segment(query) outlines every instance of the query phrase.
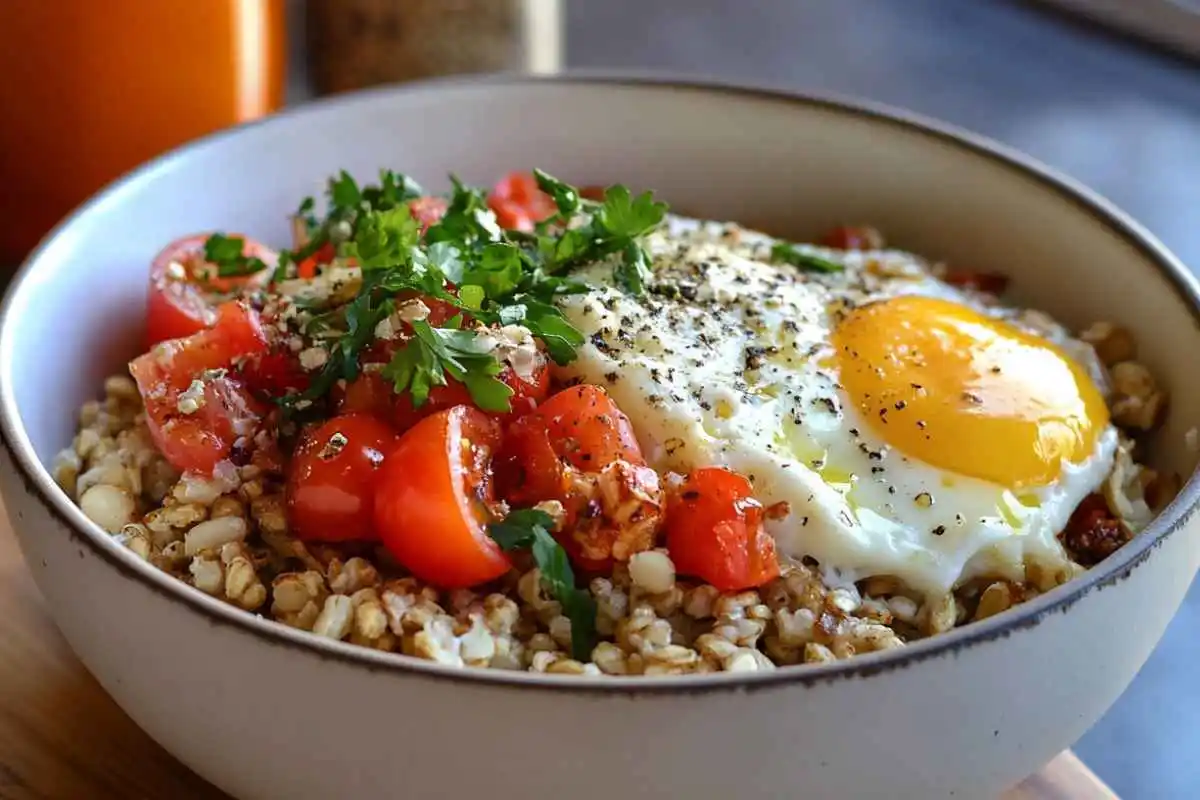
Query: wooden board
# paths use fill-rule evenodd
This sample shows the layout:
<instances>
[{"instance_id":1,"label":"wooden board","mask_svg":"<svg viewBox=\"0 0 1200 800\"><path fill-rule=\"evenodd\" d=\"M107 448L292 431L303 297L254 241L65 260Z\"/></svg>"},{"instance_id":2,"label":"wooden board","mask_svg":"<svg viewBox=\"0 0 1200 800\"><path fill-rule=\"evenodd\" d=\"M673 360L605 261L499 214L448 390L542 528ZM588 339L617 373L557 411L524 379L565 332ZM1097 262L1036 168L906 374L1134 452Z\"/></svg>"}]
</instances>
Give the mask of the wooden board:
<instances>
[{"instance_id":1,"label":"wooden board","mask_svg":"<svg viewBox=\"0 0 1200 800\"><path fill-rule=\"evenodd\" d=\"M170 756L135 725L103 691L69 649L46 612L4 516L0 515L0 718L0 800L46 800L128 798L172 798L176 800L220 800L227 797ZM1002 800L1116 800L1116 796L1068 750L1005 796Z\"/></svg>"}]
</instances>

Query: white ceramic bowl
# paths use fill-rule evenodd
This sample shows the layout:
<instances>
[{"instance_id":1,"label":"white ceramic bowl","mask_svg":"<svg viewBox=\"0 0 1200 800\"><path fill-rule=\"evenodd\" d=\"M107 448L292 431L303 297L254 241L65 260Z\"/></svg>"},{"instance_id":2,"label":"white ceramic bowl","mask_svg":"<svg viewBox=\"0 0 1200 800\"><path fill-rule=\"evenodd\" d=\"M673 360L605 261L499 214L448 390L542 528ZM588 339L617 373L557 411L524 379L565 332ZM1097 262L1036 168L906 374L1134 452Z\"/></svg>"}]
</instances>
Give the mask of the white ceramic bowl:
<instances>
[{"instance_id":1,"label":"white ceramic bowl","mask_svg":"<svg viewBox=\"0 0 1200 800\"><path fill-rule=\"evenodd\" d=\"M906 249L1014 276L1020 297L1076 325L1099 319L1121 321L1136 333L1144 360L1173 393L1171 416L1154 443L1153 460L1191 475L1195 460L1182 443L1200 408L1200 380L1192 359L1200 349L1200 292L1194 279L1147 233L1091 193L1000 147L932 123L875 107L749 90L656 81L586 77L569 80L498 79L433 83L342 97L205 140L158 160L109 188L62 224L28 261L9 293L0 328L0 418L4 438L3 498L33 573L64 635L101 684L144 729L197 772L239 798L424 797L512 797L963 798L993 796L1071 744L1108 708L1144 662L1179 604L1200 562L1196 479L1143 535L1085 576L1014 610L912 646L827 666L663 679L590 679L454 669L323 640L235 610L156 571L108 539L53 483L44 465L70 440L77 407L137 349L147 264L163 242L195 230L232 227L268 241L287 241L286 213L338 168L369 176L384 165L410 172L425 184L443 188L447 171L484 184L508 169L538 166L582 184L617 180L652 188L691 214L735 219L801 238L841 221L871 221Z\"/></svg>"}]
</instances>

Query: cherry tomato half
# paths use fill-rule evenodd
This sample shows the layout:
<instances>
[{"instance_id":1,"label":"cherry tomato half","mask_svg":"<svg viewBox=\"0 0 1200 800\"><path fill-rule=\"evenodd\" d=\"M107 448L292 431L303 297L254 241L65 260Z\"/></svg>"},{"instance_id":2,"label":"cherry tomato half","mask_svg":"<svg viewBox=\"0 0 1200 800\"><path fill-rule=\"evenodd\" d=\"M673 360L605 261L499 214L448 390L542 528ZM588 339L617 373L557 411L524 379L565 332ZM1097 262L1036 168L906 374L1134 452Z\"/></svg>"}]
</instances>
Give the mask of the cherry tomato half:
<instances>
[{"instance_id":1,"label":"cherry tomato half","mask_svg":"<svg viewBox=\"0 0 1200 800\"><path fill-rule=\"evenodd\" d=\"M286 506L290 531L301 540L330 541L351 541L376 539L373 517L378 470L398 439L391 426L366 414L347 414L332 418L307 435L297 449L289 466L286 488Z\"/></svg>"},{"instance_id":2,"label":"cherry tomato half","mask_svg":"<svg viewBox=\"0 0 1200 800\"><path fill-rule=\"evenodd\" d=\"M151 265L147 298L146 345L150 347L161 341L188 336L210 326L216 321L215 295L233 290L249 281L262 281L269 278L269 269L257 275L234 278L222 278L210 275L203 254L208 234L199 234L178 240L169 245L156 256ZM277 263L278 253L247 237L243 251L245 255L259 258L271 268Z\"/></svg>"},{"instance_id":3,"label":"cherry tomato half","mask_svg":"<svg viewBox=\"0 0 1200 800\"><path fill-rule=\"evenodd\" d=\"M386 457L376 485L375 527L390 553L419 579L443 588L465 588L492 580L507 572L511 563L485 529L492 516L491 461L502 436L497 422L470 406L457 406L423 419L404 435Z\"/></svg>"},{"instance_id":4,"label":"cherry tomato half","mask_svg":"<svg viewBox=\"0 0 1200 800\"><path fill-rule=\"evenodd\" d=\"M549 398L534 411L519 418L509 428L497 468L503 496L515 505L524 505L552 499L566 502L569 491L569 477L563 463L581 471L596 473L618 459L641 465L645 463L630 421L603 389L597 386L584 384L562 390Z\"/></svg>"},{"instance_id":5,"label":"cherry tomato half","mask_svg":"<svg viewBox=\"0 0 1200 800\"><path fill-rule=\"evenodd\" d=\"M496 215L499 224L504 228L528 232L534 230L534 224L556 214L557 208L553 199L539 189L533 173L513 172L503 178L494 188L488 198L488 205Z\"/></svg>"},{"instance_id":6,"label":"cherry tomato half","mask_svg":"<svg viewBox=\"0 0 1200 800\"><path fill-rule=\"evenodd\" d=\"M266 337L255 312L240 303L227 303L219 308L214 326L180 339L164 341L130 363L129 367L144 400L149 430L159 449L171 464L183 471L210 472L220 460L228 457L236 439L252 432L263 411L240 381L226 372L236 359L266 352Z\"/></svg>"},{"instance_id":7,"label":"cherry tomato half","mask_svg":"<svg viewBox=\"0 0 1200 800\"><path fill-rule=\"evenodd\" d=\"M780 575L773 538L763 529L763 508L752 496L752 486L743 476L719 467L705 467L693 471L679 491L673 495L668 504L666 520L667 549L679 573L700 578L722 591L735 591L760 586Z\"/></svg>"},{"instance_id":8,"label":"cherry tomato half","mask_svg":"<svg viewBox=\"0 0 1200 800\"><path fill-rule=\"evenodd\" d=\"M237 366L236 373L250 391L257 396L267 398L277 398L290 393L301 392L307 388L311 381L310 375L303 369L296 354L282 347L276 347L266 352L246 358Z\"/></svg>"}]
</instances>

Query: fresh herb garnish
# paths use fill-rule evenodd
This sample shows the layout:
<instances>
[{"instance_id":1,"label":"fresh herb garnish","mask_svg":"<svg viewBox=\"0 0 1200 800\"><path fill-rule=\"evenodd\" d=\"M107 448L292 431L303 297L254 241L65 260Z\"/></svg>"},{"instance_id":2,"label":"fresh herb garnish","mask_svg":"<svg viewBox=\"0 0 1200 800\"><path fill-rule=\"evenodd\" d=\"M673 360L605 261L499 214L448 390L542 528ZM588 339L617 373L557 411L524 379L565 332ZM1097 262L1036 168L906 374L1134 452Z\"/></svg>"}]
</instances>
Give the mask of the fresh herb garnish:
<instances>
[{"instance_id":1,"label":"fresh herb garnish","mask_svg":"<svg viewBox=\"0 0 1200 800\"><path fill-rule=\"evenodd\" d=\"M584 663L590 660L595 641L596 604L589 591L576 587L574 574L565 551L550 533L555 524L549 514L536 509L518 509L510 512L502 521L491 524L488 529L491 536L504 551L529 548L540 571L543 584L547 590L562 606L564 615L571 621L571 641L572 657Z\"/></svg>"},{"instance_id":2,"label":"fresh herb garnish","mask_svg":"<svg viewBox=\"0 0 1200 800\"><path fill-rule=\"evenodd\" d=\"M835 273L843 271L843 265L815 255L801 251L795 245L785 242L777 242L772 245L771 252L771 260L779 262L784 262L805 270L826 273Z\"/></svg>"},{"instance_id":3,"label":"fresh herb garnish","mask_svg":"<svg viewBox=\"0 0 1200 800\"><path fill-rule=\"evenodd\" d=\"M410 261L412 248L416 246L420 238L419 225L405 204L384 210L372 211L360 215L353 238L346 246L346 254L354 259L364 272L379 269L389 269L403 266Z\"/></svg>"},{"instance_id":4,"label":"fresh herb garnish","mask_svg":"<svg viewBox=\"0 0 1200 800\"><path fill-rule=\"evenodd\" d=\"M318 328L329 352L326 362L305 391L282 399L284 409L302 407L323 398L337 381L356 378L360 353L374 340L376 327L396 310L396 295L405 292L453 306L484 326L522 324L542 343L551 359L561 365L572 361L585 338L564 317L554 302L561 295L588 292L588 287L565 273L584 264L614 256L614 277L627 291L642 294L650 277L650 259L638 240L662 221L666 208L648 193L635 197L623 186L610 187L602 203L582 199L577 189L539 170L534 172L540 188L553 198L559 212L531 233L502 230L488 206L486 190L466 185L454 176L445 214L423 234L407 203L423 194L419 186L405 175L383 170L378 184L361 186L345 170L328 182L328 209L322 221L312 216L313 203L306 200L297 212L308 228L309 240L298 252L282 252L274 280L294 276L296 266L327 245L333 245L339 257L350 258L362 269L362 284L353 302L324 312L310 322L310 331ZM395 352L383 372L399 392L409 392L416 407L426 403L430 389L452 379L463 383L477 405L487 410L507 411L512 390L497 377L503 369L481 331L461 324L462 316L437 328L422 320L412 324L412 335Z\"/></svg>"},{"instance_id":5,"label":"fresh herb garnish","mask_svg":"<svg viewBox=\"0 0 1200 800\"><path fill-rule=\"evenodd\" d=\"M667 210L667 204L654 201L652 193L645 192L634 199L627 188L621 185L614 185L605 191L604 200L597 214L597 219L607 238L632 240L653 230L663 219Z\"/></svg>"},{"instance_id":6,"label":"fresh herb garnish","mask_svg":"<svg viewBox=\"0 0 1200 800\"><path fill-rule=\"evenodd\" d=\"M573 217L580 210L581 200L579 192L576 188L553 177L539 169L534 169L533 173L539 189L553 199L558 210L558 215L563 218Z\"/></svg>"},{"instance_id":7,"label":"fresh herb garnish","mask_svg":"<svg viewBox=\"0 0 1200 800\"><path fill-rule=\"evenodd\" d=\"M614 279L626 291L635 295L643 295L650 272L650 258L638 240L661 223L667 211L666 204L656 201L648 191L634 198L625 186L616 185L606 189L603 202L586 204L592 209L591 218L585 224L569 228L556 235L541 232L535 240L536 251L545 263L546 271L551 274L564 272L582 265L615 256ZM584 204L576 189L541 171L534 171L539 187L554 199L559 212L556 217L539 227L543 232L552 224L564 226Z\"/></svg>"},{"instance_id":8,"label":"fresh herb garnish","mask_svg":"<svg viewBox=\"0 0 1200 800\"><path fill-rule=\"evenodd\" d=\"M380 171L380 183L376 186L364 186L360 192L360 200L368 206L376 210L385 210L402 205L423 195L423 189L418 183L406 175L385 169Z\"/></svg>"},{"instance_id":9,"label":"fresh herb garnish","mask_svg":"<svg viewBox=\"0 0 1200 800\"><path fill-rule=\"evenodd\" d=\"M358 210L363 198L362 193L355 180L347 171L342 170L337 177L330 180L327 193L329 198L331 214L339 216L351 215Z\"/></svg>"},{"instance_id":10,"label":"fresh herb garnish","mask_svg":"<svg viewBox=\"0 0 1200 800\"><path fill-rule=\"evenodd\" d=\"M475 332L448 327L434 328L427 321L419 320L412 323L414 335L392 358L383 370L383 376L392 382L397 393L410 392L414 407L424 405L433 386L446 385L446 374L465 385L475 405L484 411L504 412L510 410L509 399L513 393L512 389L496 377L502 371L499 362L491 355L484 339Z\"/></svg>"},{"instance_id":11,"label":"fresh herb garnish","mask_svg":"<svg viewBox=\"0 0 1200 800\"><path fill-rule=\"evenodd\" d=\"M317 228L319 224L317 218L313 212L315 208L315 199L310 196L303 199L298 208L294 216L303 222L310 233L313 229Z\"/></svg>"},{"instance_id":12,"label":"fresh herb garnish","mask_svg":"<svg viewBox=\"0 0 1200 800\"><path fill-rule=\"evenodd\" d=\"M487 204L487 194L485 190L463 184L457 177L450 176L453 189L449 205L441 220L426 231L425 238L428 243L448 242L461 246L471 247L477 244L502 240L504 234Z\"/></svg>"},{"instance_id":13,"label":"fresh herb garnish","mask_svg":"<svg viewBox=\"0 0 1200 800\"><path fill-rule=\"evenodd\" d=\"M465 285L474 285L482 288L486 297L499 301L511 295L519 285L524 272L527 257L516 245L505 242L489 243L481 249L473 264L462 271L461 282Z\"/></svg>"},{"instance_id":14,"label":"fresh herb garnish","mask_svg":"<svg viewBox=\"0 0 1200 800\"><path fill-rule=\"evenodd\" d=\"M641 246L632 240L623 250L622 258L614 268L614 276L618 283L630 293L639 296L644 294L647 282L652 276L649 256Z\"/></svg>"},{"instance_id":15,"label":"fresh herb garnish","mask_svg":"<svg viewBox=\"0 0 1200 800\"><path fill-rule=\"evenodd\" d=\"M244 255L245 238L216 233L209 236L204 243L204 257L207 262L216 265L218 269L218 276L223 278L248 276L259 272L267 268L267 264L257 257Z\"/></svg>"}]
</instances>

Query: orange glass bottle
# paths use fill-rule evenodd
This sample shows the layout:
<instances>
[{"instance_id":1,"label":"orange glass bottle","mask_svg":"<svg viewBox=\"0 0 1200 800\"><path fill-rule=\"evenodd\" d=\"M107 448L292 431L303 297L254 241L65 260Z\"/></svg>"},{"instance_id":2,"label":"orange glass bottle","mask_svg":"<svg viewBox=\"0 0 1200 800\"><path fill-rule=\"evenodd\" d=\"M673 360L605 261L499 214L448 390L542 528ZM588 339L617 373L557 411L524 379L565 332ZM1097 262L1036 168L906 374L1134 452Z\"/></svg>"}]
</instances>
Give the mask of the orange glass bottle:
<instances>
[{"instance_id":1,"label":"orange glass bottle","mask_svg":"<svg viewBox=\"0 0 1200 800\"><path fill-rule=\"evenodd\" d=\"M193 138L269 113L282 103L284 81L284 0L0 0L0 269L16 264L63 215L111 180L140 163Z\"/></svg>"}]
</instances>

